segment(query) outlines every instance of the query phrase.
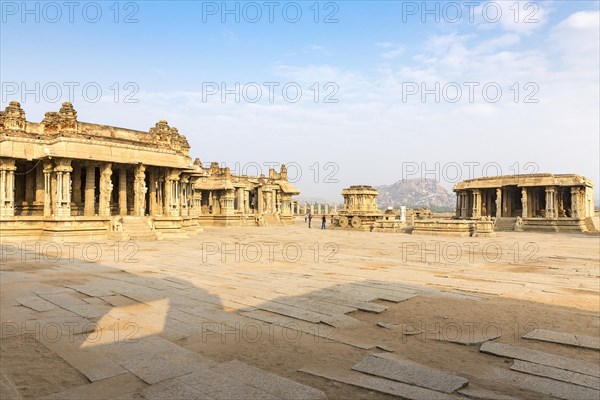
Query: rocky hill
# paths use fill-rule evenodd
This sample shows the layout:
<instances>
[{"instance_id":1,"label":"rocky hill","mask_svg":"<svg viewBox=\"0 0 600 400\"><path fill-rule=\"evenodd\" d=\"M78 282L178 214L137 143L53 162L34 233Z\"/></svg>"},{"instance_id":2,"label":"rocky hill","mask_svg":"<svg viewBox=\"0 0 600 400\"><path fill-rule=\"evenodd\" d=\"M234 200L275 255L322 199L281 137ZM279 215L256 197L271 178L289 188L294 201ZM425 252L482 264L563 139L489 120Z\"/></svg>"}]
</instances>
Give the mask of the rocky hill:
<instances>
[{"instance_id":1,"label":"rocky hill","mask_svg":"<svg viewBox=\"0 0 600 400\"><path fill-rule=\"evenodd\" d=\"M413 208L416 207L424 207L429 208L434 211L453 211L456 203L456 198L454 194L447 190L432 179L423 179L417 178L415 179L401 180L391 185L384 185L376 187L379 193L377 201L380 208L405 206Z\"/></svg>"}]
</instances>

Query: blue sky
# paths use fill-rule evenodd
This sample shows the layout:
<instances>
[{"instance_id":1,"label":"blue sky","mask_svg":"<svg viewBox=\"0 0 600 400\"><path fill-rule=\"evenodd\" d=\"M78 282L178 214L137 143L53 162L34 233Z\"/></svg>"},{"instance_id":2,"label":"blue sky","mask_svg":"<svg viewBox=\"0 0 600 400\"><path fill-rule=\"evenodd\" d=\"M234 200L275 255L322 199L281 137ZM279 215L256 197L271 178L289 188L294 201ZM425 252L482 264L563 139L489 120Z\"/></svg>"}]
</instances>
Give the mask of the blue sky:
<instances>
[{"instance_id":1,"label":"blue sky","mask_svg":"<svg viewBox=\"0 0 600 400\"><path fill-rule=\"evenodd\" d=\"M436 177L448 189L459 178L520 172L580 173L599 183L599 3L595 1L479 1L477 7L470 2L409 2L405 1L271 2L274 22L270 22L267 2L227 2L226 7L234 13L224 14L223 2L107 2L74 2L72 22L64 2L28 2L26 14L22 2L1 2L0 57L3 108L8 100L20 100L29 120L40 121L46 111L56 111L69 96L67 82L76 82L73 101L80 120L145 130L164 118L189 138L192 157L200 157L203 162L220 161L238 171L252 173L258 163L266 174L270 162L292 163L298 186L306 196L336 199L342 188L352 184L390 184L402 178ZM102 95L83 94L82 86L100 88ZM231 93L223 98L216 88L227 88ZM37 91L37 99L22 88ZM263 15L255 23L256 9ZM298 86L303 93L295 100ZM60 96L52 89L59 85Z\"/></svg>"}]
</instances>

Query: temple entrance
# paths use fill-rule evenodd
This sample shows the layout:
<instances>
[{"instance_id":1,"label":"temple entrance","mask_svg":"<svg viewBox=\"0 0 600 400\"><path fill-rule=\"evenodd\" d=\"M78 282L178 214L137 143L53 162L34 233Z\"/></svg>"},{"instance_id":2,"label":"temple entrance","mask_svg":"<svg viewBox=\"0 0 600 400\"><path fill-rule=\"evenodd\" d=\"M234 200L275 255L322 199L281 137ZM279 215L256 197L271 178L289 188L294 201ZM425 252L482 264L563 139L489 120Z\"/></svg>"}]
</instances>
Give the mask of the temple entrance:
<instances>
[{"instance_id":1,"label":"temple entrance","mask_svg":"<svg viewBox=\"0 0 600 400\"><path fill-rule=\"evenodd\" d=\"M502 216L505 217L513 217L511 218L522 216L522 212L521 191L518 186L507 186L502 189Z\"/></svg>"},{"instance_id":2,"label":"temple entrance","mask_svg":"<svg viewBox=\"0 0 600 400\"><path fill-rule=\"evenodd\" d=\"M567 217L572 217L572 200L571 192L570 188L559 188L557 193L558 205L558 217L564 218Z\"/></svg>"},{"instance_id":3,"label":"temple entrance","mask_svg":"<svg viewBox=\"0 0 600 400\"><path fill-rule=\"evenodd\" d=\"M486 217L496 217L496 189L481 189L481 216Z\"/></svg>"},{"instance_id":4,"label":"temple entrance","mask_svg":"<svg viewBox=\"0 0 600 400\"><path fill-rule=\"evenodd\" d=\"M14 175L14 209L15 215L41 215L43 208L39 208L34 207L34 203L36 200L36 166L40 163L32 162L16 162L15 165L16 169Z\"/></svg>"},{"instance_id":5,"label":"temple entrance","mask_svg":"<svg viewBox=\"0 0 600 400\"><path fill-rule=\"evenodd\" d=\"M533 187L528 189L528 217L533 218L544 218L546 211L546 199L545 188L541 187Z\"/></svg>"}]
</instances>

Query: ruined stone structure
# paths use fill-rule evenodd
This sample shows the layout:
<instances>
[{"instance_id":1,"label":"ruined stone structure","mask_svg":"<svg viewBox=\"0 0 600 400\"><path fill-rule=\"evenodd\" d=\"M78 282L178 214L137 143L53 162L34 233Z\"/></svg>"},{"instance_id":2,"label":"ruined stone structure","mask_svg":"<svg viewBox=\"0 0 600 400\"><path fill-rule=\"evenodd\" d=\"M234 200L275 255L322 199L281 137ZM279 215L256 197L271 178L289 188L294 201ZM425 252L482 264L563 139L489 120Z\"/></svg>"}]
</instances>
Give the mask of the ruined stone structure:
<instances>
[{"instance_id":1,"label":"ruined stone structure","mask_svg":"<svg viewBox=\"0 0 600 400\"><path fill-rule=\"evenodd\" d=\"M342 228L350 228L370 231L373 227L374 222L383 217L383 212L377 207L376 198L378 194L377 190L370 186L362 185L357 186L352 186L343 190L342 193L344 200L343 208L338 211L339 216L337 225Z\"/></svg>"},{"instance_id":2,"label":"ruined stone structure","mask_svg":"<svg viewBox=\"0 0 600 400\"><path fill-rule=\"evenodd\" d=\"M582 176L571 174L532 174L479 178L460 182L452 188L457 194L456 219L495 220L495 230L538 230L561 231L585 231L593 229L593 223L590 219L594 216L593 185L591 181Z\"/></svg>"},{"instance_id":3,"label":"ruined stone structure","mask_svg":"<svg viewBox=\"0 0 600 400\"><path fill-rule=\"evenodd\" d=\"M126 232L128 224L164 234L193 231L204 225L256 225L293 223L292 197L300 192L287 181L287 170L283 164L279 173L271 169L268 177L242 176L231 174L229 168L221 168L217 162L203 168L198 158L194 163L189 156L190 147L185 137L163 120L145 132L77 121L77 113L71 103L64 103L58 112L48 112L40 123L27 121L19 102L12 101L0 115L0 227L3 239L13 236L39 236L59 239L67 236L106 237L113 232Z\"/></svg>"},{"instance_id":4,"label":"ruined stone structure","mask_svg":"<svg viewBox=\"0 0 600 400\"><path fill-rule=\"evenodd\" d=\"M423 220L418 220L414 222L414 227L411 233L415 235L438 235L442 236L475 237L490 237L495 236L495 234L492 221L484 220L447 220L425 219Z\"/></svg>"},{"instance_id":5,"label":"ruined stone structure","mask_svg":"<svg viewBox=\"0 0 600 400\"><path fill-rule=\"evenodd\" d=\"M388 207L388 208L384 213L382 218L376 220L373 224L372 232L398 233L403 231L406 226L406 220L405 213L406 207L402 206L401 211L401 218L399 219L396 218L396 214L392 207Z\"/></svg>"}]
</instances>

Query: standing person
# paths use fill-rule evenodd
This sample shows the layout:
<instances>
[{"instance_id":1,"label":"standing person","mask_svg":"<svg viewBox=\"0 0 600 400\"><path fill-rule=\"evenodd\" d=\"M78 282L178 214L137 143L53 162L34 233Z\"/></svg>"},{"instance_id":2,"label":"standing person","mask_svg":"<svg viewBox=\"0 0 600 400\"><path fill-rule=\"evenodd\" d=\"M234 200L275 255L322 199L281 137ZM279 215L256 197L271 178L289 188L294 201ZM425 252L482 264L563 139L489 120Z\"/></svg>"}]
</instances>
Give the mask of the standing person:
<instances>
[{"instance_id":1,"label":"standing person","mask_svg":"<svg viewBox=\"0 0 600 400\"><path fill-rule=\"evenodd\" d=\"M321 229L326 229L326 217L324 214L322 217L322 224Z\"/></svg>"},{"instance_id":2,"label":"standing person","mask_svg":"<svg viewBox=\"0 0 600 400\"><path fill-rule=\"evenodd\" d=\"M311 228L312 214L309 213L308 216L308 228Z\"/></svg>"},{"instance_id":3,"label":"standing person","mask_svg":"<svg viewBox=\"0 0 600 400\"><path fill-rule=\"evenodd\" d=\"M305 214L305 223L306 223L308 218L308 214Z\"/></svg>"},{"instance_id":4,"label":"standing person","mask_svg":"<svg viewBox=\"0 0 600 400\"><path fill-rule=\"evenodd\" d=\"M334 217L335 216L331 215L330 224L332 228L334 224Z\"/></svg>"}]
</instances>

